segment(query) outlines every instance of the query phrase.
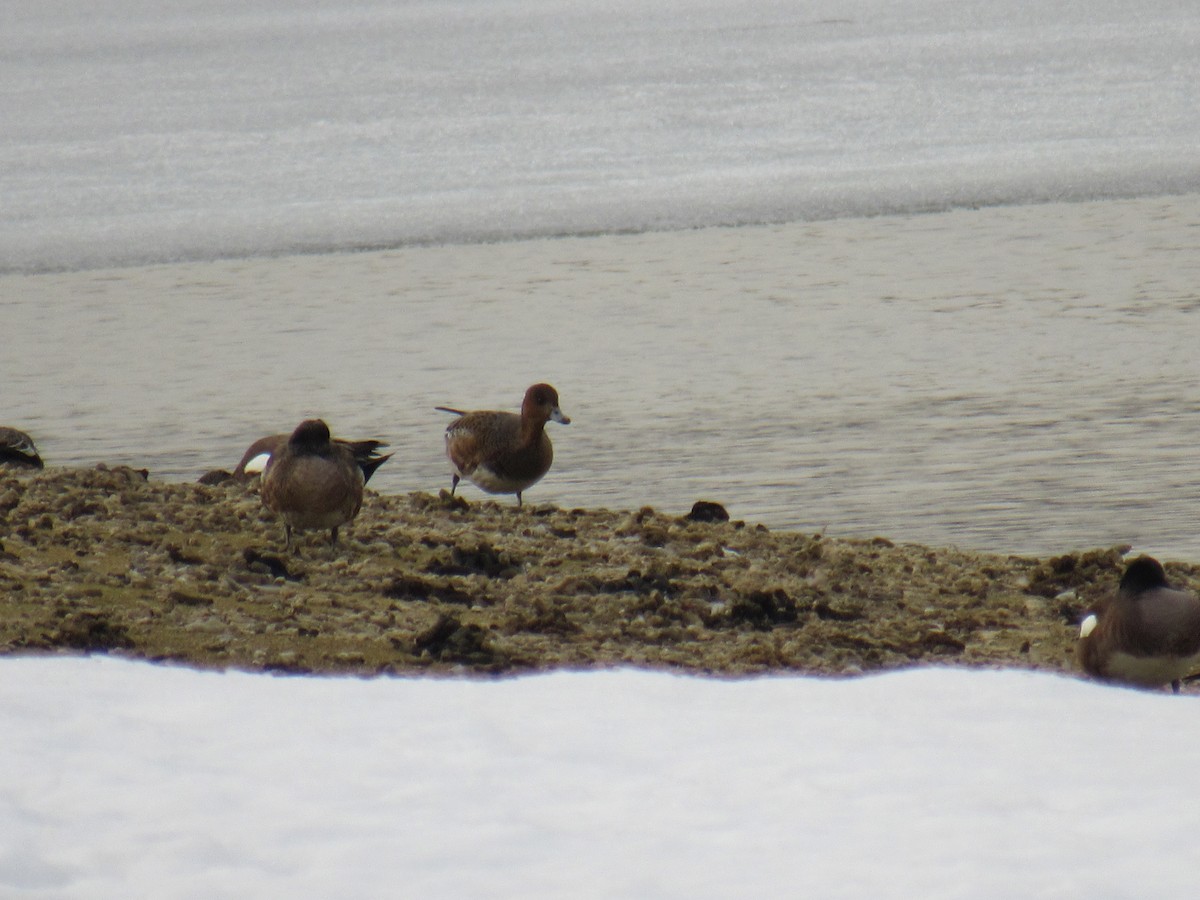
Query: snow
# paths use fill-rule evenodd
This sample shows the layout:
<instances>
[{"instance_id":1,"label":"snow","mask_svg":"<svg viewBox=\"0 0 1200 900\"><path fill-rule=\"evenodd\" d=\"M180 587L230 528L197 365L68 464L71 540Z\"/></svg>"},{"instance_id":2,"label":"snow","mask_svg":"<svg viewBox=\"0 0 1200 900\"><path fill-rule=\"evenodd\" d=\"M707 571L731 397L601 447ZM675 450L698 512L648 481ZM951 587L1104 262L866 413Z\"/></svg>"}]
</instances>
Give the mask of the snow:
<instances>
[{"instance_id":1,"label":"snow","mask_svg":"<svg viewBox=\"0 0 1200 900\"><path fill-rule=\"evenodd\" d=\"M0 668L0 897L640 897L821 896L986 897L1193 896L1194 862L1187 841L1200 825L1200 809L1185 800L1200 786L1193 753L1200 731L1191 696L1136 692L1033 672L921 669L849 680L779 677L732 681L629 670L554 673L503 680L288 678L205 672L101 658L6 658Z\"/></svg>"},{"instance_id":2,"label":"snow","mask_svg":"<svg viewBox=\"0 0 1200 900\"><path fill-rule=\"evenodd\" d=\"M564 0L357 0L202 0L164 5L146 0L44 1L6 5L0 30L0 271L34 271L565 234L801 220L1006 203L1109 198L1195 191L1200 184L1200 6L1169 0L1064 2L903 0L678 0L569 3Z\"/></svg>"}]
</instances>

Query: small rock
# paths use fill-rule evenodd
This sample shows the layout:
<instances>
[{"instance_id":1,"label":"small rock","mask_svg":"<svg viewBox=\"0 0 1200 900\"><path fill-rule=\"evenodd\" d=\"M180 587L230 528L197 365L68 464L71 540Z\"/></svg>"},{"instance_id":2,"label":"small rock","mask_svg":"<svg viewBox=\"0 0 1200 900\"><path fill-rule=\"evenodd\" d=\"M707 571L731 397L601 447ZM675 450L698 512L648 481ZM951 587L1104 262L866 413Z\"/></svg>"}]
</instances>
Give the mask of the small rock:
<instances>
[{"instance_id":1,"label":"small rock","mask_svg":"<svg viewBox=\"0 0 1200 900\"><path fill-rule=\"evenodd\" d=\"M168 594L168 600L176 604L188 606L211 606L214 602L211 598L193 594L177 589L173 589Z\"/></svg>"},{"instance_id":2,"label":"small rock","mask_svg":"<svg viewBox=\"0 0 1200 900\"><path fill-rule=\"evenodd\" d=\"M725 522L731 519L726 509L720 504L715 502L701 500L695 502L690 512L686 515L685 519L696 522Z\"/></svg>"},{"instance_id":3,"label":"small rock","mask_svg":"<svg viewBox=\"0 0 1200 900\"><path fill-rule=\"evenodd\" d=\"M733 601L729 606L726 616L728 623L732 625L747 624L759 630L768 630L777 624L795 623L799 617L796 602L782 589L771 591L754 591Z\"/></svg>"}]
</instances>

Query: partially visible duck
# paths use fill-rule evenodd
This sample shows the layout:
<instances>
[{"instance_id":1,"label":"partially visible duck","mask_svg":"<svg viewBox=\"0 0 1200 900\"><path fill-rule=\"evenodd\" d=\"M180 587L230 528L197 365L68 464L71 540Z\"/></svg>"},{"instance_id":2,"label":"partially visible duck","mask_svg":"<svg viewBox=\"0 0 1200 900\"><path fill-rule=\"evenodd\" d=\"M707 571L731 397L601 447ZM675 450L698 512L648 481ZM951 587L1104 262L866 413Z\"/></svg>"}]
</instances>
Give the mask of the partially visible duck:
<instances>
[{"instance_id":1,"label":"partially visible duck","mask_svg":"<svg viewBox=\"0 0 1200 900\"><path fill-rule=\"evenodd\" d=\"M281 515L284 521L287 549L293 549L292 530L330 529L331 544L336 544L339 527L353 520L361 507L365 478L351 448L347 444L331 440L329 428L323 420L315 419L302 422L281 447L273 452L264 472L261 490L262 503L269 509Z\"/></svg>"},{"instance_id":2,"label":"partially visible duck","mask_svg":"<svg viewBox=\"0 0 1200 900\"><path fill-rule=\"evenodd\" d=\"M262 474L273 455L286 445L290 436L286 434L277 434L261 438L252 443L243 456L232 474L234 478L243 479ZM349 441L342 439L334 439L334 443L349 447L363 475L364 483L368 482L375 470L393 455L389 453L381 456L378 452L379 448L386 447L387 443L377 440Z\"/></svg>"},{"instance_id":3,"label":"partially visible duck","mask_svg":"<svg viewBox=\"0 0 1200 900\"><path fill-rule=\"evenodd\" d=\"M44 464L33 441L27 433L11 427L0 426L0 464L9 464L24 467L42 469Z\"/></svg>"},{"instance_id":4,"label":"partially visible duck","mask_svg":"<svg viewBox=\"0 0 1200 900\"><path fill-rule=\"evenodd\" d=\"M273 455L286 445L289 435L285 434L275 434L258 439L251 444L235 468L232 476L238 479L244 479L257 475L262 475Z\"/></svg>"},{"instance_id":5,"label":"partially visible duck","mask_svg":"<svg viewBox=\"0 0 1200 900\"><path fill-rule=\"evenodd\" d=\"M552 442L543 429L549 420L568 425L571 420L560 410L558 393L551 385L540 383L529 387L524 396L520 414L500 411L467 411L446 407L436 408L460 416L445 430L446 452L453 470L451 496L455 491L461 478L465 478L488 493L514 493L521 507L523 492L542 478L550 469L553 459Z\"/></svg>"},{"instance_id":6,"label":"partially visible duck","mask_svg":"<svg viewBox=\"0 0 1200 900\"><path fill-rule=\"evenodd\" d=\"M1200 669L1200 599L1194 593L1170 587L1161 563L1149 556L1140 556L1129 564L1120 581L1118 590L1096 613L1085 618L1081 625L1079 655L1082 668L1093 677L1144 687L1159 687L1168 683L1178 693L1182 679Z\"/></svg>"}]
</instances>

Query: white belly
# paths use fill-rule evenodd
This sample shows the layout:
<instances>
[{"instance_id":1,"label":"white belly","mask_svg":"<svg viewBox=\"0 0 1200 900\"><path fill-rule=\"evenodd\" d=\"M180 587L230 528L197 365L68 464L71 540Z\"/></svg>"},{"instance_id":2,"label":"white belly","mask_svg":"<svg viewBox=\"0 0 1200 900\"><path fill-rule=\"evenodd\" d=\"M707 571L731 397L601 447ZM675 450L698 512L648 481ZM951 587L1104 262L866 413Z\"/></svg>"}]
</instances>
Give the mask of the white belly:
<instances>
[{"instance_id":1,"label":"white belly","mask_svg":"<svg viewBox=\"0 0 1200 900\"><path fill-rule=\"evenodd\" d=\"M466 478L485 492L499 494L515 493L524 490L540 479L526 479L520 480L503 478L499 476L485 465L479 465L469 475L459 472L459 475Z\"/></svg>"},{"instance_id":2,"label":"white belly","mask_svg":"<svg viewBox=\"0 0 1200 900\"><path fill-rule=\"evenodd\" d=\"M1105 667L1105 671L1107 675L1129 682L1149 686L1159 686L1184 678L1200 669L1200 654L1189 656L1144 657L1119 652L1112 654Z\"/></svg>"}]
</instances>

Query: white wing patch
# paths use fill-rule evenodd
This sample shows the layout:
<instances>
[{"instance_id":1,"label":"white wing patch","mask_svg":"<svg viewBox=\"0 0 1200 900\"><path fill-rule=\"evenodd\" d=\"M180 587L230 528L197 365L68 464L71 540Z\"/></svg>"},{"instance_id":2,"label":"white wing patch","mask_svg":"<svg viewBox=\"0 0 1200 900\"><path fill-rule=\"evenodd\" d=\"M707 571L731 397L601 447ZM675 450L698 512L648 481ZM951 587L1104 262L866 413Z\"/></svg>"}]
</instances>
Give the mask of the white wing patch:
<instances>
[{"instance_id":1,"label":"white wing patch","mask_svg":"<svg viewBox=\"0 0 1200 900\"><path fill-rule=\"evenodd\" d=\"M1093 632L1098 623L1098 617L1094 614L1090 614L1082 620L1080 627L1080 639L1086 638Z\"/></svg>"},{"instance_id":2,"label":"white wing patch","mask_svg":"<svg viewBox=\"0 0 1200 900\"><path fill-rule=\"evenodd\" d=\"M267 453L263 453L254 457L246 463L243 470L247 475L260 474L264 471L273 454Z\"/></svg>"}]
</instances>

